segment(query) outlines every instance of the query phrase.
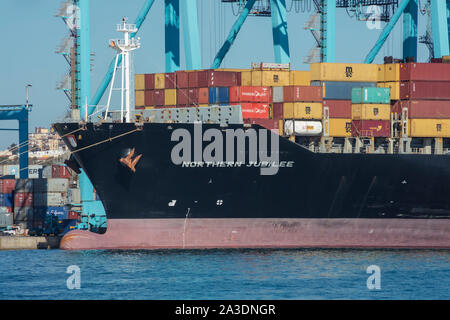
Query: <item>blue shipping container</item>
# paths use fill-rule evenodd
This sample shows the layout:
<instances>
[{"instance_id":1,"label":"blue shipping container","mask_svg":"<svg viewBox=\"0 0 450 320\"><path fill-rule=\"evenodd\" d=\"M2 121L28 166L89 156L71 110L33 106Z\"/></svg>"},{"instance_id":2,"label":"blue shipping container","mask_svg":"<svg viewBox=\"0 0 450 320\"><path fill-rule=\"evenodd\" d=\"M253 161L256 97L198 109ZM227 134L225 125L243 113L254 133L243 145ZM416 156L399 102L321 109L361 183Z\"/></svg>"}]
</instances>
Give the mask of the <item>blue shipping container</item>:
<instances>
[{"instance_id":1,"label":"blue shipping container","mask_svg":"<svg viewBox=\"0 0 450 320\"><path fill-rule=\"evenodd\" d=\"M229 102L229 88L227 87L210 87L209 90L209 103L212 104L227 105Z\"/></svg>"},{"instance_id":2,"label":"blue shipping container","mask_svg":"<svg viewBox=\"0 0 450 320\"><path fill-rule=\"evenodd\" d=\"M6 194L0 193L0 207L13 207L14 205L14 199L13 194Z\"/></svg>"},{"instance_id":3,"label":"blue shipping container","mask_svg":"<svg viewBox=\"0 0 450 320\"><path fill-rule=\"evenodd\" d=\"M35 212L35 215L39 217L40 219L44 219L46 215L56 215L58 218L63 220L68 218L69 211L69 207L67 206L53 206L49 207L36 207L34 208Z\"/></svg>"}]
</instances>

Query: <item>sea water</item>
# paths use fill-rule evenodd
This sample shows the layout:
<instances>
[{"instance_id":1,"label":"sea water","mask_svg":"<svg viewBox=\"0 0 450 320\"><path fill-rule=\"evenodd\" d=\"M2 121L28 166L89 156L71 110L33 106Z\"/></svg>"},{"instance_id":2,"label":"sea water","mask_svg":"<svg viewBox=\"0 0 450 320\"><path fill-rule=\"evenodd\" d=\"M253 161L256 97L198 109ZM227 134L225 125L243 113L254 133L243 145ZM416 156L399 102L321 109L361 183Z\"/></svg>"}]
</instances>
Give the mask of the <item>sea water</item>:
<instances>
[{"instance_id":1,"label":"sea water","mask_svg":"<svg viewBox=\"0 0 450 320\"><path fill-rule=\"evenodd\" d=\"M380 299L450 299L450 250L335 250L313 249L291 250L256 250L181 250L135 251L98 250L90 251L35 250L0 251L0 299L188 299Z\"/></svg>"}]
</instances>

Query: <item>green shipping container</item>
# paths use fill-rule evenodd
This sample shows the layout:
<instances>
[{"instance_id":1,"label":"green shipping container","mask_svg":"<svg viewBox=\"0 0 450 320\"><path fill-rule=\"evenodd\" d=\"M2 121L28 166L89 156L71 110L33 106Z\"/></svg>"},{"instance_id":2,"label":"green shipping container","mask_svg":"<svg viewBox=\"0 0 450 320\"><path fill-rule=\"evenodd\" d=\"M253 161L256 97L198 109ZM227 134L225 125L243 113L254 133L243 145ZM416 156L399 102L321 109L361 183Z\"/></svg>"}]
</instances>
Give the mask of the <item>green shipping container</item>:
<instances>
[{"instance_id":1,"label":"green shipping container","mask_svg":"<svg viewBox=\"0 0 450 320\"><path fill-rule=\"evenodd\" d=\"M390 104L390 88L366 87L364 88L352 88L352 104Z\"/></svg>"}]
</instances>

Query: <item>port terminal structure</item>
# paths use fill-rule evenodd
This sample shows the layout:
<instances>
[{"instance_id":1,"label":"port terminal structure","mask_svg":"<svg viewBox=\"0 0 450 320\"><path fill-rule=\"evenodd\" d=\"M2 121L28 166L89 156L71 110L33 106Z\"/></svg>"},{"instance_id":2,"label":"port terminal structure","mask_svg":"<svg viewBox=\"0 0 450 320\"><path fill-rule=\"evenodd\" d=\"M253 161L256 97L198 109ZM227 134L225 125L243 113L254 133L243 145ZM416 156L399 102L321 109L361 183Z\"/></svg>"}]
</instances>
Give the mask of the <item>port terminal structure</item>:
<instances>
[{"instance_id":1,"label":"port terminal structure","mask_svg":"<svg viewBox=\"0 0 450 320\"><path fill-rule=\"evenodd\" d=\"M449 20L450 0L290 0L295 4L311 3L315 10L314 14L319 20L318 27L312 24L304 27L311 32L316 41L319 62L335 62L336 34L336 9L341 7L352 13L358 20L367 21L371 19L368 9L374 6L381 8L378 20L387 22L378 39L364 59L364 63L372 63L402 15L403 17L403 58L417 61L417 43L426 44L430 52L430 58L439 58L450 54L449 45L450 28ZM71 29L74 45L71 63L72 93L72 106L79 120L88 118L95 110L111 82L116 67L122 64L122 57L112 59L108 70L94 94L91 97L90 69L91 65L89 0L68 0L57 15L68 24L68 15L63 11L74 10L76 23ZM184 49L187 70L201 69L201 54L197 10L197 0L159 0L164 2L165 28L165 72L173 72L180 69L180 20L182 24ZM211 69L219 68L226 55L243 26L248 16L271 17L274 55L274 63L290 63L290 55L287 16L289 0L220 0L238 8L236 20L211 64ZM95 201L93 197L93 187L83 172L80 176L80 185L82 190L83 212L105 213L101 201ZM134 22L137 31L130 34L130 39L134 39L156 0L145 0L143 6ZM425 36L418 37L418 13L428 16L428 26Z\"/></svg>"},{"instance_id":2,"label":"port terminal structure","mask_svg":"<svg viewBox=\"0 0 450 320\"><path fill-rule=\"evenodd\" d=\"M19 142L18 147L16 147L19 157L19 163L20 179L28 179L28 173L28 141L29 113L32 109L32 104L27 104L25 105L0 105L0 120L17 120L19 125L19 129L14 129L0 128L0 130L19 131Z\"/></svg>"}]
</instances>

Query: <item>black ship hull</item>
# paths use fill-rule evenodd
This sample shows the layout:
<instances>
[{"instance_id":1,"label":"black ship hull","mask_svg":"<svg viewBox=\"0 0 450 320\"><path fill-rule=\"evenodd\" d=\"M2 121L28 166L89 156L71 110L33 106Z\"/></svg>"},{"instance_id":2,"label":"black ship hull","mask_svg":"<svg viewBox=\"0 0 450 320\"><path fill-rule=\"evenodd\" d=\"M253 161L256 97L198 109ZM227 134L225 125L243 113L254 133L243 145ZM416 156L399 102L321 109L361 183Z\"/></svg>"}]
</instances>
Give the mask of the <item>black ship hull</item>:
<instances>
[{"instance_id":1,"label":"black ship hull","mask_svg":"<svg viewBox=\"0 0 450 320\"><path fill-rule=\"evenodd\" d=\"M249 145L245 149L245 162L227 161L205 161L192 153L190 162L174 163L172 152L181 141L173 138L173 132L178 129L186 130L192 138L192 149L206 151L209 141L196 146L194 140L199 137L195 124L146 123L140 126L130 123L105 123L98 125L89 123L81 130L77 123L62 123L53 125L74 154L76 160L86 172L103 203L108 216L108 230L105 235L87 235L79 231L70 234L62 244L69 249L98 248L229 247L450 247L450 157L445 155L391 154L347 154L315 153L280 136L276 162L270 166L277 173L263 174L261 166L268 164L258 158L253 164L249 159ZM201 130L216 129L221 132L225 142L227 130L246 129L241 125L221 126L217 124L203 124ZM134 170L120 161L128 156L132 149L131 160L137 160ZM76 143L72 146L69 137L71 132ZM77 242L80 237L89 240ZM261 154L260 143L256 150ZM253 129L263 129L256 124ZM235 155L240 152L236 146Z\"/></svg>"}]
</instances>

